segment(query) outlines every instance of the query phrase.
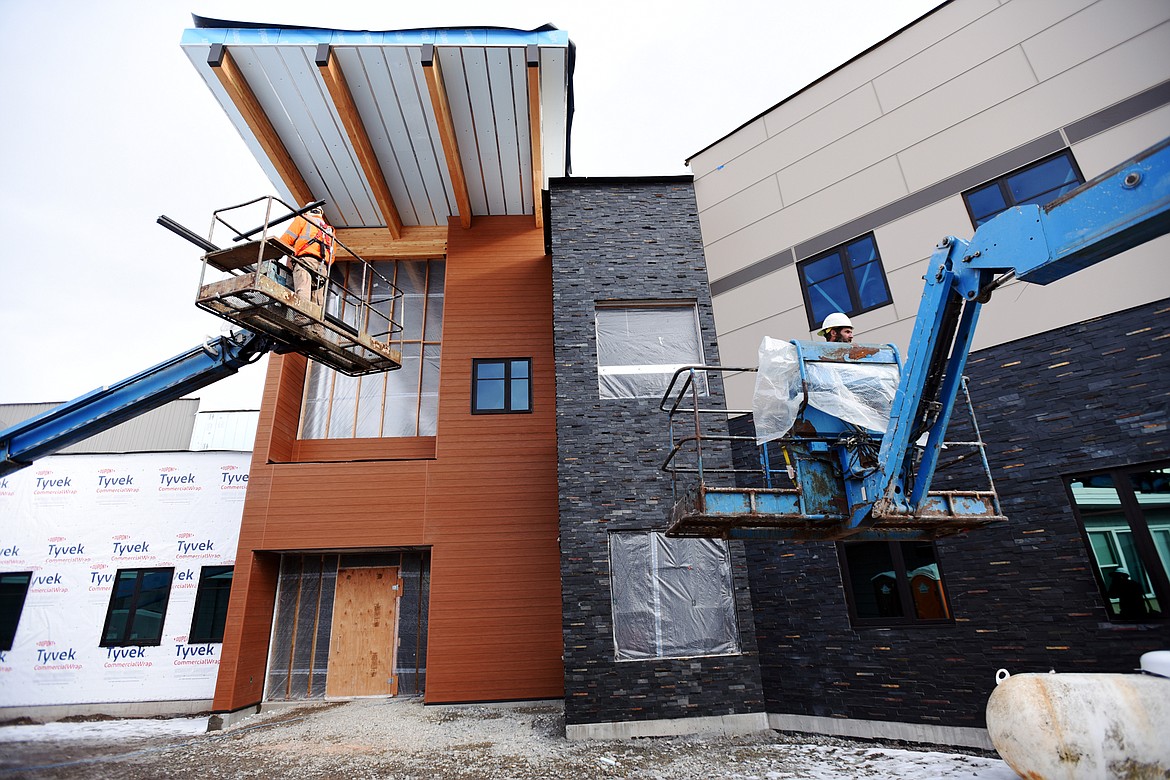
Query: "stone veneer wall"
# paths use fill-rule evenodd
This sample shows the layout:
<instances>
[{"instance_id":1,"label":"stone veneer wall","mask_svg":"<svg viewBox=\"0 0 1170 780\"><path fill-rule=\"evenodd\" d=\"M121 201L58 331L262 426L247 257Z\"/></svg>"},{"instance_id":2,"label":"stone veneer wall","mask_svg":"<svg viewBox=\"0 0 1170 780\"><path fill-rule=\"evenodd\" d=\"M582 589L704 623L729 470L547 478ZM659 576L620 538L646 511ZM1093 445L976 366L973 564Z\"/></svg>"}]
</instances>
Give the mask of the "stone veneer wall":
<instances>
[{"instance_id":1,"label":"stone veneer wall","mask_svg":"<svg viewBox=\"0 0 1170 780\"><path fill-rule=\"evenodd\" d=\"M597 301L650 300L692 300L697 303L707 364L718 363L718 352L691 177L654 179L560 179L551 183L549 220L554 270L554 326L557 369L557 415L566 725L574 725L763 713L764 706L743 544L731 544L741 655L615 662L607 533L620 530L663 530L671 504L671 484L660 468L668 448L667 420L656 399L599 399L594 314ZM722 398L722 382L712 377L712 403Z\"/></svg>"},{"instance_id":2,"label":"stone veneer wall","mask_svg":"<svg viewBox=\"0 0 1170 780\"><path fill-rule=\"evenodd\" d=\"M1007 523L938 542L937 551L955 622L945 626L851 628L834 544L746 543L768 712L953 726L984 727L984 710L998 668L1019 672L1132 672L1143 652L1170 647L1170 626L1165 619L1139 625L1110 623L1092 573L1092 564L1066 496L1062 475L1170 458L1170 301L1162 301L972 353L967 369L970 391ZM971 434L956 420L949 439L968 441ZM733 430L741 431L748 418L732 421Z\"/></svg>"}]
</instances>

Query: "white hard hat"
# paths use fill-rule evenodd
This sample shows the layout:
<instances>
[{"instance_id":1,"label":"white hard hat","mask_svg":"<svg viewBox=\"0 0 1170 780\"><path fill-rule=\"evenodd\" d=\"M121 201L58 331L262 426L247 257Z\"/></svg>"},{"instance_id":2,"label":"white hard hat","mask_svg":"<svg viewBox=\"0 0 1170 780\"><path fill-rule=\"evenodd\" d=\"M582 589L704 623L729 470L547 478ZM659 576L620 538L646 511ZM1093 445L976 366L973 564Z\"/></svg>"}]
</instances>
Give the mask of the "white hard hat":
<instances>
[{"instance_id":1,"label":"white hard hat","mask_svg":"<svg viewBox=\"0 0 1170 780\"><path fill-rule=\"evenodd\" d=\"M839 312L834 312L827 316L823 322L821 328L817 333L823 337L826 336L828 330L835 328L847 327L852 328L852 324L848 317L843 313Z\"/></svg>"}]
</instances>

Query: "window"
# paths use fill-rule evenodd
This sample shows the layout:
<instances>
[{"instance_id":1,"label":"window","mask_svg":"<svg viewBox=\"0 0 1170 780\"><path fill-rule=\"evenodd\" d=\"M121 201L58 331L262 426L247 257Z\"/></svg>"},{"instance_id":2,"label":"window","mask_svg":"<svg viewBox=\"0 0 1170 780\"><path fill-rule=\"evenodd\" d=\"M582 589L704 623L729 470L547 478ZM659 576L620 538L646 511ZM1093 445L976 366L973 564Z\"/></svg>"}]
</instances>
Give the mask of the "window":
<instances>
[{"instance_id":1,"label":"window","mask_svg":"<svg viewBox=\"0 0 1170 780\"><path fill-rule=\"evenodd\" d=\"M1141 621L1165 618L1164 606L1170 594L1170 462L1150 466L1126 467L1098 473L1075 475L1066 478L1068 493L1093 562L1096 579L1111 619L1118 621Z\"/></svg>"},{"instance_id":2,"label":"window","mask_svg":"<svg viewBox=\"0 0 1170 780\"><path fill-rule=\"evenodd\" d=\"M1031 204L1046 204L1078 186L1084 181L1070 152L1066 151L1037 162L962 194L973 224L978 227L996 215L1013 206Z\"/></svg>"},{"instance_id":3,"label":"window","mask_svg":"<svg viewBox=\"0 0 1170 780\"><path fill-rule=\"evenodd\" d=\"M0 651L12 650L15 637L31 578L31 572L0 573Z\"/></svg>"},{"instance_id":4,"label":"window","mask_svg":"<svg viewBox=\"0 0 1170 780\"><path fill-rule=\"evenodd\" d=\"M596 333L600 397L605 399L624 398L660 398L667 389L675 371L683 366L703 364L697 309L694 303L654 303L617 305L599 304L596 309ZM705 375L699 375L699 392L706 394Z\"/></svg>"},{"instance_id":5,"label":"window","mask_svg":"<svg viewBox=\"0 0 1170 780\"><path fill-rule=\"evenodd\" d=\"M440 260L424 261L386 261L373 263L374 269L404 293L386 313L402 325L403 330L391 336L391 346L401 351L402 367L398 370L352 378L312 361L309 366L302 409L300 438L305 439L329 439L433 436L437 429L438 394L444 297L445 263ZM335 281L360 294L365 284L376 285L378 280L363 281L358 268L339 262L332 268ZM384 292L374 287L363 292L368 299L375 300ZM345 311L334 315L345 318Z\"/></svg>"},{"instance_id":6,"label":"window","mask_svg":"<svg viewBox=\"0 0 1170 780\"><path fill-rule=\"evenodd\" d=\"M115 579L100 645L104 647L154 645L160 645L174 568L157 568L153 569L127 569L119 570Z\"/></svg>"},{"instance_id":7,"label":"window","mask_svg":"<svg viewBox=\"0 0 1170 780\"><path fill-rule=\"evenodd\" d=\"M222 643L233 573L233 566L202 567L195 603L191 627L188 636L188 644L213 643Z\"/></svg>"},{"instance_id":8,"label":"window","mask_svg":"<svg viewBox=\"0 0 1170 780\"><path fill-rule=\"evenodd\" d=\"M843 542L838 544L838 554L841 561L851 616L856 625L892 625L947 621L951 616L933 543L927 542L879 542Z\"/></svg>"},{"instance_id":9,"label":"window","mask_svg":"<svg viewBox=\"0 0 1170 780\"><path fill-rule=\"evenodd\" d=\"M672 539L658 533L611 533L609 537L614 635L617 660L635 660L739 653L738 635L729 553L725 542L709 539Z\"/></svg>"},{"instance_id":10,"label":"window","mask_svg":"<svg viewBox=\"0 0 1170 780\"><path fill-rule=\"evenodd\" d=\"M531 358L516 358L512 359L473 359L472 413L479 414L531 412Z\"/></svg>"},{"instance_id":11,"label":"window","mask_svg":"<svg viewBox=\"0 0 1170 780\"><path fill-rule=\"evenodd\" d=\"M880 257L872 233L801 262L797 267L812 329L819 328L825 317L834 312L842 312L851 316L890 304L891 299Z\"/></svg>"}]
</instances>

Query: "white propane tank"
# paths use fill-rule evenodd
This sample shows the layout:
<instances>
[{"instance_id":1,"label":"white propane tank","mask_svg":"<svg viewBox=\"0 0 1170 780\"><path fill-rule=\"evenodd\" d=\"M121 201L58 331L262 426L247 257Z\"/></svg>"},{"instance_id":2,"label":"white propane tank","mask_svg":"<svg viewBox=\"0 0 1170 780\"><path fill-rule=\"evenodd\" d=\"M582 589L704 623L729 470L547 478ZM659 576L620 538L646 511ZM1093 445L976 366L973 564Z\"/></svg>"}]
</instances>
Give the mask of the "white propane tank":
<instances>
[{"instance_id":1,"label":"white propane tank","mask_svg":"<svg viewBox=\"0 0 1170 780\"><path fill-rule=\"evenodd\" d=\"M1002 759L1021 776L1032 780L1102 780L1106 778L1170 778L1170 679L1148 674L1010 674L1002 668L996 675L997 685L987 703L986 718L989 737Z\"/></svg>"}]
</instances>

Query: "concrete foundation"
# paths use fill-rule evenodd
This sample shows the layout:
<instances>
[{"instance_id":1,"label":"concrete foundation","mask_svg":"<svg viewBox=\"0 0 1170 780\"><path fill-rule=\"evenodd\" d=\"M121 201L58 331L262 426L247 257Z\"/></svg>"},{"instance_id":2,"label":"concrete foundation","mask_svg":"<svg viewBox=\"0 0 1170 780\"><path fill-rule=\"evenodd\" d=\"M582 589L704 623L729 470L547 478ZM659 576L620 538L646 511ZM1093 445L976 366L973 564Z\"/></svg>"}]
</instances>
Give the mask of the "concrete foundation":
<instances>
[{"instance_id":1,"label":"concrete foundation","mask_svg":"<svg viewBox=\"0 0 1170 780\"><path fill-rule=\"evenodd\" d=\"M768 714L768 727L777 730L864 739L885 739L944 746L957 746L995 750L986 729L969 727L956 727L887 721L860 720L785 714Z\"/></svg>"},{"instance_id":2,"label":"concrete foundation","mask_svg":"<svg viewBox=\"0 0 1170 780\"><path fill-rule=\"evenodd\" d=\"M768 717L763 713L750 713L687 718L566 725L566 737L570 740L605 740L641 737L665 737L689 734L718 734L723 735L752 733L769 729Z\"/></svg>"},{"instance_id":3,"label":"concrete foundation","mask_svg":"<svg viewBox=\"0 0 1170 780\"><path fill-rule=\"evenodd\" d=\"M108 716L114 718L139 718L184 717L208 713L212 708L212 699L201 700L103 703L14 707L0 707L0 723L25 718L35 723L47 723L75 717Z\"/></svg>"}]
</instances>

